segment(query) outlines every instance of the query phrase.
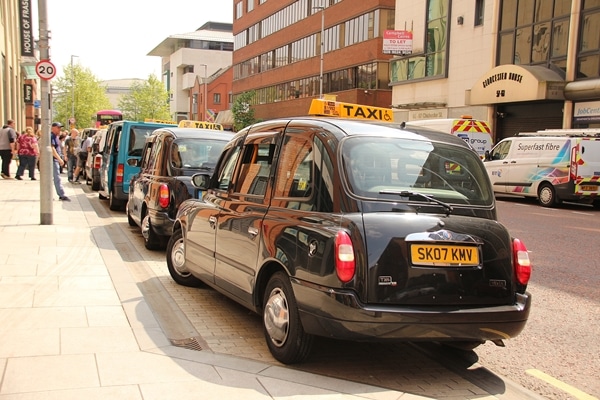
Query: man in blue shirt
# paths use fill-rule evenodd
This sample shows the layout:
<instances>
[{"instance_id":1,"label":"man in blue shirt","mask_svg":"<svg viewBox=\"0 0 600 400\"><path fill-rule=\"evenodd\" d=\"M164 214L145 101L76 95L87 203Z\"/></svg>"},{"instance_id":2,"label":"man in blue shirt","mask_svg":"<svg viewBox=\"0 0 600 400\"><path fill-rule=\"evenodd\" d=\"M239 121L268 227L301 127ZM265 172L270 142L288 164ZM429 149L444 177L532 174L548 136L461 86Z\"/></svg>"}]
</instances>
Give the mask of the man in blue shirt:
<instances>
[{"instance_id":1,"label":"man in blue shirt","mask_svg":"<svg viewBox=\"0 0 600 400\"><path fill-rule=\"evenodd\" d=\"M51 146L53 157L53 180L56 191L61 201L71 201L65 194L64 188L63 188L60 176L60 167L64 165L64 161L62 153L60 139L59 140L60 131L62 124L58 122L54 122L51 126Z\"/></svg>"}]
</instances>

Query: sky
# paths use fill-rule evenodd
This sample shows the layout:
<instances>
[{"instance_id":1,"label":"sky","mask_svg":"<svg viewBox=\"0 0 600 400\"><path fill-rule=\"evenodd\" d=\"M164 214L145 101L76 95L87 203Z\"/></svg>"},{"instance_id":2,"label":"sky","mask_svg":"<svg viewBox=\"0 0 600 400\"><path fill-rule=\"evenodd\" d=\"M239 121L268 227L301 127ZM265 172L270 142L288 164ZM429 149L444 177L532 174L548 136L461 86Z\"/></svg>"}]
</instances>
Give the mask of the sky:
<instances>
[{"instance_id":1,"label":"sky","mask_svg":"<svg viewBox=\"0 0 600 400\"><path fill-rule=\"evenodd\" d=\"M141 78L146 80L152 73L160 79L161 71L160 57L146 55L170 35L193 32L208 21L233 23L233 0L46 0L47 22L50 33L50 59L57 69L57 77L63 76L62 69L69 66L73 56L73 63L89 69L100 80ZM33 17L35 38L39 40L39 26L38 1L32 0Z\"/></svg>"}]
</instances>

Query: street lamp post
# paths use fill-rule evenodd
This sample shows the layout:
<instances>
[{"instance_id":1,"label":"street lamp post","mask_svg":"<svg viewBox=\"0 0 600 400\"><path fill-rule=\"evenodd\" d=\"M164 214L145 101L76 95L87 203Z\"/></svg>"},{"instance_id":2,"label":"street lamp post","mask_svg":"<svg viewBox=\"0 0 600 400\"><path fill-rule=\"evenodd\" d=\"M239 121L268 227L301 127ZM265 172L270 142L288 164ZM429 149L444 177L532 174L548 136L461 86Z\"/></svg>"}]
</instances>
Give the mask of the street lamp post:
<instances>
[{"instance_id":1,"label":"street lamp post","mask_svg":"<svg viewBox=\"0 0 600 400\"><path fill-rule=\"evenodd\" d=\"M208 103L207 94L207 64L201 64L199 65L204 67L204 79L203 84L204 82L203 99L204 110L203 113L203 119L204 121L208 121L207 114L208 106L207 101Z\"/></svg>"},{"instance_id":2,"label":"street lamp post","mask_svg":"<svg viewBox=\"0 0 600 400\"><path fill-rule=\"evenodd\" d=\"M72 96L71 113L71 118L69 121L69 128L74 128L74 121L72 125L70 120L75 121L75 91L74 93L75 85L74 75L73 64L73 58L79 56L75 55L71 55L71 92Z\"/></svg>"},{"instance_id":3,"label":"street lamp post","mask_svg":"<svg viewBox=\"0 0 600 400\"><path fill-rule=\"evenodd\" d=\"M324 14L325 6L316 6L312 8L315 10L321 10L321 23L320 46L320 73L319 78L320 76L319 98L322 99L323 97L323 75L324 53Z\"/></svg>"}]
</instances>

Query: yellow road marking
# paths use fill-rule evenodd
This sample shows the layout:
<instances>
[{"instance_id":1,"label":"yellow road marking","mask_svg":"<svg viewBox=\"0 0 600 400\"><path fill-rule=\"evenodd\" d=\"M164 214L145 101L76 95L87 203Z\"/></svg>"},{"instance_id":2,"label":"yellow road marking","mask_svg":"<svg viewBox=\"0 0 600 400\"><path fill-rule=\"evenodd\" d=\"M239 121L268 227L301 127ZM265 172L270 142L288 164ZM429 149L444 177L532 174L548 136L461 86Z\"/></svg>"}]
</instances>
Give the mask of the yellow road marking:
<instances>
[{"instance_id":1,"label":"yellow road marking","mask_svg":"<svg viewBox=\"0 0 600 400\"><path fill-rule=\"evenodd\" d=\"M597 400L599 399L586 393L553 377L542 372L536 369L530 369L525 372L550 384L567 393L573 396L579 400Z\"/></svg>"}]
</instances>

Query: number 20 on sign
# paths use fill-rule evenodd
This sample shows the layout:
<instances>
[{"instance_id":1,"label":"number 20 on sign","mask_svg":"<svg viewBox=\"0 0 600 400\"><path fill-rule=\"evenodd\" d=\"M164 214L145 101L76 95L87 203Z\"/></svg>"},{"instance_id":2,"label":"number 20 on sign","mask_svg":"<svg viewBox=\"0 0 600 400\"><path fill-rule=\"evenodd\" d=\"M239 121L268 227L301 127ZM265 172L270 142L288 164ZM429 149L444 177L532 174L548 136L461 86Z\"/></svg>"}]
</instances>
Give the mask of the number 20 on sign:
<instances>
[{"instance_id":1,"label":"number 20 on sign","mask_svg":"<svg viewBox=\"0 0 600 400\"><path fill-rule=\"evenodd\" d=\"M49 60L40 60L36 65L36 73L41 79L45 80L49 80L53 78L56 74L56 69L52 62Z\"/></svg>"}]
</instances>

